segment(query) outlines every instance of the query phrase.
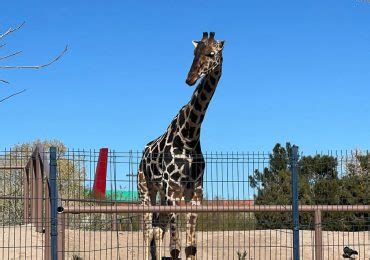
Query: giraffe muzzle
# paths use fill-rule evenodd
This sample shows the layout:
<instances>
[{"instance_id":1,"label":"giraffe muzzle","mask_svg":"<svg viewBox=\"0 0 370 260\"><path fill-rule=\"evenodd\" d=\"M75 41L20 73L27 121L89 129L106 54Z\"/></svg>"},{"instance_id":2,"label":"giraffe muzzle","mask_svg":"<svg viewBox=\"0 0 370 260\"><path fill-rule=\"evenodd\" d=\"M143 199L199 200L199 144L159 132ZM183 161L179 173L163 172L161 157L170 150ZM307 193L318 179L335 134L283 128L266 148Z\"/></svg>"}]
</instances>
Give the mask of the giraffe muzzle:
<instances>
[{"instance_id":1,"label":"giraffe muzzle","mask_svg":"<svg viewBox=\"0 0 370 260\"><path fill-rule=\"evenodd\" d=\"M197 57L193 59L192 65L187 76L186 83L187 84L190 86L193 86L195 84L199 77L199 72L200 68L199 64L199 60Z\"/></svg>"},{"instance_id":2,"label":"giraffe muzzle","mask_svg":"<svg viewBox=\"0 0 370 260\"><path fill-rule=\"evenodd\" d=\"M187 78L186 80L186 84L189 84L187 85L192 86L196 83L197 79L198 78Z\"/></svg>"},{"instance_id":3,"label":"giraffe muzzle","mask_svg":"<svg viewBox=\"0 0 370 260\"><path fill-rule=\"evenodd\" d=\"M188 86L193 86L197 81L199 77L197 71L197 70L192 69L189 73L186 80L186 84L190 85Z\"/></svg>"}]
</instances>

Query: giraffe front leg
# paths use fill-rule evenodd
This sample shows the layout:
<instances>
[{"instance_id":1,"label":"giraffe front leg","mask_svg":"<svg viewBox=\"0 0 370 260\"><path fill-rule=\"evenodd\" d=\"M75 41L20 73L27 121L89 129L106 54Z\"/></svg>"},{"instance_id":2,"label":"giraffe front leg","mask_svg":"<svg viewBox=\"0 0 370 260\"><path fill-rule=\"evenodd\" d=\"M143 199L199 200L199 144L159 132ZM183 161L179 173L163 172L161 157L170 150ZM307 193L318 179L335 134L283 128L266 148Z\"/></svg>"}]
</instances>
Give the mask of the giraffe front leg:
<instances>
[{"instance_id":1,"label":"giraffe front leg","mask_svg":"<svg viewBox=\"0 0 370 260\"><path fill-rule=\"evenodd\" d=\"M186 216L186 245L185 249L186 259L189 260L195 259L195 256L197 251L196 240L196 232L195 228L196 228L197 217L197 213L187 213Z\"/></svg>"},{"instance_id":2,"label":"giraffe front leg","mask_svg":"<svg viewBox=\"0 0 370 260\"><path fill-rule=\"evenodd\" d=\"M180 252L181 248L179 235L178 230L178 214L174 213L171 213L167 214L162 214L163 218L162 222L164 231L168 225L169 223L170 227L170 251L171 259L179 259L180 255ZM175 206L176 206L176 201L174 197L174 192L171 190L167 190L162 202L162 205Z\"/></svg>"},{"instance_id":3,"label":"giraffe front leg","mask_svg":"<svg viewBox=\"0 0 370 260\"><path fill-rule=\"evenodd\" d=\"M179 235L178 228L178 214L174 213L170 213L169 217L170 221L170 252L172 259L179 259L180 255L181 248ZM173 202L169 202L168 205L175 205L175 203Z\"/></svg>"},{"instance_id":4,"label":"giraffe front leg","mask_svg":"<svg viewBox=\"0 0 370 260\"><path fill-rule=\"evenodd\" d=\"M144 248L144 260L149 260L150 252L150 242L153 236L152 223L152 213L144 213L143 216L143 226ZM147 185L143 172L139 171L138 174L138 191L140 203L143 207L148 206L152 203L150 203L150 198L148 189Z\"/></svg>"},{"instance_id":5,"label":"giraffe front leg","mask_svg":"<svg viewBox=\"0 0 370 260\"><path fill-rule=\"evenodd\" d=\"M197 218L198 214L196 213L191 213L191 212L186 214L186 246L185 250L186 258L187 260L191 260L195 259L195 256L197 252L196 235L196 230ZM191 201L191 205L194 206L198 206L201 204L202 196L202 190L201 186L200 186L196 188L193 199Z\"/></svg>"},{"instance_id":6,"label":"giraffe front leg","mask_svg":"<svg viewBox=\"0 0 370 260\"><path fill-rule=\"evenodd\" d=\"M162 259L162 249L163 245L162 244L163 234L163 230L159 227L154 227L153 232L155 247L155 253L156 259Z\"/></svg>"},{"instance_id":7,"label":"giraffe front leg","mask_svg":"<svg viewBox=\"0 0 370 260\"><path fill-rule=\"evenodd\" d=\"M153 236L152 221L152 214L150 213L145 213L143 217L144 225L144 258L145 260L149 260L150 252L150 243Z\"/></svg>"}]
</instances>

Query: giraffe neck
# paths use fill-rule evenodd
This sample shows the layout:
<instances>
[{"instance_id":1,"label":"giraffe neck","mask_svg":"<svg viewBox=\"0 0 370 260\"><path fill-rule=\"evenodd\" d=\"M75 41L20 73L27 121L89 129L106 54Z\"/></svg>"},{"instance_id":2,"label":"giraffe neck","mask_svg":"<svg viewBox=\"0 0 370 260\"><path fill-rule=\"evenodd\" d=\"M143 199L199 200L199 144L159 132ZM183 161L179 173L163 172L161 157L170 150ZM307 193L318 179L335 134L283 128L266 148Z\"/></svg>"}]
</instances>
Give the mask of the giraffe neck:
<instances>
[{"instance_id":1,"label":"giraffe neck","mask_svg":"<svg viewBox=\"0 0 370 260\"><path fill-rule=\"evenodd\" d=\"M202 79L200 83L197 86L188 104L184 106L179 115L178 126L179 132L187 147L191 149L195 148L199 142L201 126L202 123L209 104L214 94L217 87L218 82L221 76L222 70L221 64L219 65Z\"/></svg>"}]
</instances>

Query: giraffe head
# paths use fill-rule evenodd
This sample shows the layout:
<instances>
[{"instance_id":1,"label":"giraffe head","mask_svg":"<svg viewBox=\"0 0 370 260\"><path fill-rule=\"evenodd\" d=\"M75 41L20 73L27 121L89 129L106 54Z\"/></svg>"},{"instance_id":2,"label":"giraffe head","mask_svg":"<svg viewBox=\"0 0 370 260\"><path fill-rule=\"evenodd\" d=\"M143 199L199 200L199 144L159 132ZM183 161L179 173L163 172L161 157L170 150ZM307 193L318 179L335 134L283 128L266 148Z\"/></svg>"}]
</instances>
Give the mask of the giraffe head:
<instances>
[{"instance_id":1,"label":"giraffe head","mask_svg":"<svg viewBox=\"0 0 370 260\"><path fill-rule=\"evenodd\" d=\"M211 31L209 37L207 32L204 32L201 41L192 41L195 47L194 54L194 59L186 80L186 83L190 86L194 85L198 79L206 75L222 63L222 52L224 44L224 41L217 41L214 39L215 33Z\"/></svg>"}]
</instances>

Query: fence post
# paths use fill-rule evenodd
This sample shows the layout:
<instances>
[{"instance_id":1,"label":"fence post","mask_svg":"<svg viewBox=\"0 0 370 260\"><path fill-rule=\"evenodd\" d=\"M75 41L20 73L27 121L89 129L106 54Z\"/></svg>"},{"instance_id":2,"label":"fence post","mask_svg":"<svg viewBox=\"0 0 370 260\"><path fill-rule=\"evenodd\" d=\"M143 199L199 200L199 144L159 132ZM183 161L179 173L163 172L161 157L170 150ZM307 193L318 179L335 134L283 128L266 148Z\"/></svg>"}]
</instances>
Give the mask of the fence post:
<instances>
[{"instance_id":1,"label":"fence post","mask_svg":"<svg viewBox=\"0 0 370 260\"><path fill-rule=\"evenodd\" d=\"M33 157L32 160L32 201L31 208L32 214L31 219L32 217L32 222L34 225L36 229L36 232L38 232L37 221L38 223L37 208L38 207L37 186L38 182L37 181L37 163L35 157Z\"/></svg>"},{"instance_id":2,"label":"fence post","mask_svg":"<svg viewBox=\"0 0 370 260\"><path fill-rule=\"evenodd\" d=\"M65 259L64 255L65 249L65 215L61 213L59 214L58 212L58 235L57 239L58 247L58 260L63 260Z\"/></svg>"},{"instance_id":3,"label":"fence post","mask_svg":"<svg viewBox=\"0 0 370 260\"><path fill-rule=\"evenodd\" d=\"M50 235L51 232L50 223L51 225L50 220L50 190L49 181L48 177L46 182L45 189L45 239L44 256L44 260L52 259L51 258L51 251L50 240L51 242ZM47 167L49 166L44 166Z\"/></svg>"},{"instance_id":4,"label":"fence post","mask_svg":"<svg viewBox=\"0 0 370 260\"><path fill-rule=\"evenodd\" d=\"M292 189L292 202L293 224L293 259L295 260L299 260L300 255L299 254L299 217L298 196L298 146L294 145L293 145L291 154L290 159L291 181Z\"/></svg>"},{"instance_id":5,"label":"fence post","mask_svg":"<svg viewBox=\"0 0 370 260\"><path fill-rule=\"evenodd\" d=\"M36 186L35 184L36 190L36 195L35 193L36 199L36 222L36 231L40 233L43 232L43 181L43 175L42 171L41 162L39 155L40 154L36 154L36 160L35 158L36 166Z\"/></svg>"},{"instance_id":6,"label":"fence post","mask_svg":"<svg viewBox=\"0 0 370 260\"><path fill-rule=\"evenodd\" d=\"M29 175L30 170L29 170L28 166L27 166L24 171L23 177L24 191L24 204L23 208L24 212L24 224L26 224L30 223L30 190L29 192L30 186L30 173Z\"/></svg>"},{"instance_id":7,"label":"fence post","mask_svg":"<svg viewBox=\"0 0 370 260\"><path fill-rule=\"evenodd\" d=\"M57 184L56 180L57 174L56 148L57 147L50 147L50 162L49 160L50 166L49 174L50 196L50 218L51 228L50 232L51 238L51 259L53 260L57 260L58 258L58 232L57 228L58 224L57 213L58 201Z\"/></svg>"},{"instance_id":8,"label":"fence post","mask_svg":"<svg viewBox=\"0 0 370 260\"><path fill-rule=\"evenodd\" d=\"M316 208L314 217L315 219L315 260L322 260L322 231L321 214L321 210Z\"/></svg>"}]
</instances>

